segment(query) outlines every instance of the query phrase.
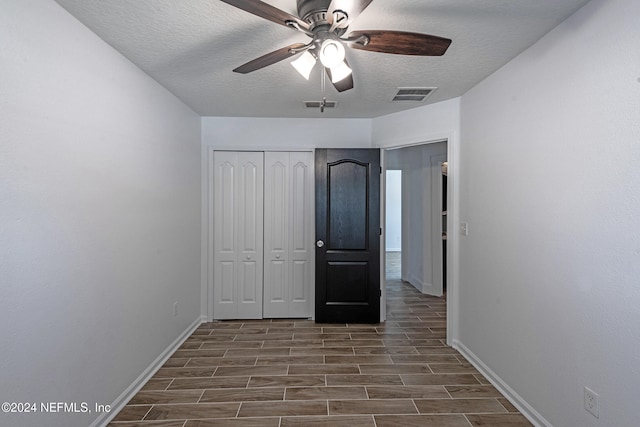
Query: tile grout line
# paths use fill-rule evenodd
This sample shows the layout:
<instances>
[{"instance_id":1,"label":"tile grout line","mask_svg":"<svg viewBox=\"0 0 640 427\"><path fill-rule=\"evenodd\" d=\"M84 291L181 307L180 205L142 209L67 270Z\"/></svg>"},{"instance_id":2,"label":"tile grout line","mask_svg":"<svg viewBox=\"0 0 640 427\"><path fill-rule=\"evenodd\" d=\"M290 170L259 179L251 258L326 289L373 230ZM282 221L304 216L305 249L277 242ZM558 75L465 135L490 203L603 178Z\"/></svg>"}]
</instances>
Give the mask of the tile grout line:
<instances>
[{"instance_id":1,"label":"tile grout line","mask_svg":"<svg viewBox=\"0 0 640 427\"><path fill-rule=\"evenodd\" d=\"M140 420L140 421L144 421L144 420L146 417L151 411L153 409L155 405L152 404L148 410Z\"/></svg>"},{"instance_id":2,"label":"tile grout line","mask_svg":"<svg viewBox=\"0 0 640 427\"><path fill-rule=\"evenodd\" d=\"M469 425L470 427L474 427L470 420L468 418L466 413L464 413L462 414Z\"/></svg>"}]
</instances>

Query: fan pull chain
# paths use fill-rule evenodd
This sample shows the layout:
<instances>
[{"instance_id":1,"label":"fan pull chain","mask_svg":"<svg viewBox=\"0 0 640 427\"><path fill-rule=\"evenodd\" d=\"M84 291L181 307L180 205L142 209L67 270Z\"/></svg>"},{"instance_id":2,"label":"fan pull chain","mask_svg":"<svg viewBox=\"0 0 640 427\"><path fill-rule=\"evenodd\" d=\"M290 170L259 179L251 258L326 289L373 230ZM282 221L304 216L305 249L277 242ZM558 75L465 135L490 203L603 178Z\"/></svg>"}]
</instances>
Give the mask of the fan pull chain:
<instances>
[{"instance_id":1,"label":"fan pull chain","mask_svg":"<svg viewBox=\"0 0 640 427\"><path fill-rule=\"evenodd\" d=\"M320 109L321 113L324 113L324 111L326 104L325 90L326 86L326 74L324 68L325 67L320 67L321 77L321 91L322 101L320 104Z\"/></svg>"}]
</instances>

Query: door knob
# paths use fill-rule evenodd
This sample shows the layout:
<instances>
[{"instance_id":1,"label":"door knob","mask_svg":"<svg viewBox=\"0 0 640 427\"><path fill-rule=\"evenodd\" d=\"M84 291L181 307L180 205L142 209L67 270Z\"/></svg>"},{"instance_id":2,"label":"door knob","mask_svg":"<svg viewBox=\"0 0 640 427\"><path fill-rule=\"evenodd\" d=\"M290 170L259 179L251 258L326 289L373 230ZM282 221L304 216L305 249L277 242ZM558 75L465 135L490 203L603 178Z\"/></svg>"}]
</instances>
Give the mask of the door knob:
<instances>
[{"instance_id":1,"label":"door knob","mask_svg":"<svg viewBox=\"0 0 640 427\"><path fill-rule=\"evenodd\" d=\"M276 257L278 259L280 259L280 254L277 254Z\"/></svg>"},{"instance_id":2,"label":"door knob","mask_svg":"<svg viewBox=\"0 0 640 427\"><path fill-rule=\"evenodd\" d=\"M251 256L247 255L246 259L249 260L251 260Z\"/></svg>"},{"instance_id":3,"label":"door knob","mask_svg":"<svg viewBox=\"0 0 640 427\"><path fill-rule=\"evenodd\" d=\"M316 243L316 245L318 248L322 248L325 244L322 240L318 240Z\"/></svg>"}]
</instances>

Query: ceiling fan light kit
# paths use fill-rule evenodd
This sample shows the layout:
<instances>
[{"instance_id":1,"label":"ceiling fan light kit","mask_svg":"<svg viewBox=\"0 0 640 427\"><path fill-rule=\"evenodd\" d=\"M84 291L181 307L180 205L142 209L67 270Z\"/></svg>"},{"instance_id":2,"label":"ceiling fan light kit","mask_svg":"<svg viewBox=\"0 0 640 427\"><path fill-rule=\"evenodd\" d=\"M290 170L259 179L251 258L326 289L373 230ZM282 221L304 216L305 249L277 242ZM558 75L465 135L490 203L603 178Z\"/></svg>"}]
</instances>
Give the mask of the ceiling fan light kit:
<instances>
[{"instance_id":1,"label":"ceiling fan light kit","mask_svg":"<svg viewBox=\"0 0 640 427\"><path fill-rule=\"evenodd\" d=\"M316 59L309 51L305 51L295 60L290 63L306 80L309 80L312 71L316 64Z\"/></svg>"},{"instance_id":2,"label":"ceiling fan light kit","mask_svg":"<svg viewBox=\"0 0 640 427\"><path fill-rule=\"evenodd\" d=\"M352 74L351 68L343 61L336 66L330 69L331 73L331 81L335 84L341 82Z\"/></svg>"},{"instance_id":3,"label":"ceiling fan light kit","mask_svg":"<svg viewBox=\"0 0 640 427\"><path fill-rule=\"evenodd\" d=\"M341 92L354 88L352 70L348 65L345 46L356 49L384 53L424 56L440 56L444 54L451 43L450 39L424 34L399 31L371 30L360 30L347 34L349 25L366 9L373 0L297 0L297 17L259 0L220 0L252 14L287 27L311 37L312 41L305 45L298 43L279 49L247 63L233 70L245 74L271 65L295 55L302 54L291 64L307 81L312 70L319 59L337 91Z\"/></svg>"},{"instance_id":4,"label":"ceiling fan light kit","mask_svg":"<svg viewBox=\"0 0 640 427\"><path fill-rule=\"evenodd\" d=\"M324 66L328 68L332 68L336 67L344 61L345 57L345 50L343 45L339 42L335 40L331 39L325 39L322 43L320 47L320 54L319 54L321 62Z\"/></svg>"},{"instance_id":5,"label":"ceiling fan light kit","mask_svg":"<svg viewBox=\"0 0 640 427\"><path fill-rule=\"evenodd\" d=\"M343 43L332 38L328 38L323 40L320 46L319 52L320 61L324 67L331 70L331 77L332 83L337 83L348 77L352 72L351 68L345 63L346 52Z\"/></svg>"}]
</instances>

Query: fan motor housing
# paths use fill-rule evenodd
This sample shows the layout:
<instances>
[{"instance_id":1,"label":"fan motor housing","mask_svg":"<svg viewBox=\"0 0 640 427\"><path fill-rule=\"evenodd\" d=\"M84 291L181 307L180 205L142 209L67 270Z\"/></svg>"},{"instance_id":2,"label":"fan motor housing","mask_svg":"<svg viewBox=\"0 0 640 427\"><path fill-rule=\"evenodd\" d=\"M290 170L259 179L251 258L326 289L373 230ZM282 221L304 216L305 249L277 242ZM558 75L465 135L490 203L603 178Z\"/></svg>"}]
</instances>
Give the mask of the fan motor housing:
<instances>
[{"instance_id":1,"label":"fan motor housing","mask_svg":"<svg viewBox=\"0 0 640 427\"><path fill-rule=\"evenodd\" d=\"M312 25L326 20L326 13L331 2L331 0L297 0L297 6L298 16L304 21Z\"/></svg>"}]
</instances>

